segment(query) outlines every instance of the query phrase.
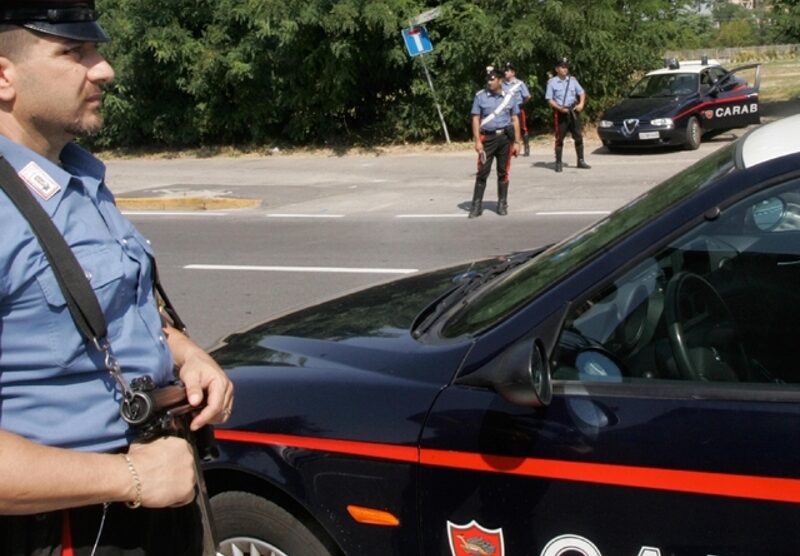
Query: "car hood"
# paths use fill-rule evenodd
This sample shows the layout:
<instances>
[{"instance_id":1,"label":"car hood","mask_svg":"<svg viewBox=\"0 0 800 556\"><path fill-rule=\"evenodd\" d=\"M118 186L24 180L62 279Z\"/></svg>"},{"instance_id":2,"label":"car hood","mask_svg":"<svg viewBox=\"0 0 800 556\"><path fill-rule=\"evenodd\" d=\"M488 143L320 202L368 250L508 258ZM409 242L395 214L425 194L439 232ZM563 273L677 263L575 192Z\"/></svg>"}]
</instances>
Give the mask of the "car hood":
<instances>
[{"instance_id":1,"label":"car hood","mask_svg":"<svg viewBox=\"0 0 800 556\"><path fill-rule=\"evenodd\" d=\"M413 276L376 286L289 314L228 337L212 355L233 380L236 390L236 410L224 428L280 434L413 444L419 435L419 428L428 408L439 391L452 379L471 344L464 342L442 346L428 345L413 339L410 330L416 316L427 306L483 266L498 261L494 259L481 263L473 263Z\"/></svg>"},{"instance_id":2,"label":"car hood","mask_svg":"<svg viewBox=\"0 0 800 556\"><path fill-rule=\"evenodd\" d=\"M647 120L659 117L668 117L674 113L676 109L684 104L686 100L685 98L671 97L665 97L663 98L628 98L606 111L603 116L603 119L614 121L620 121L634 118Z\"/></svg>"},{"instance_id":3,"label":"car hood","mask_svg":"<svg viewBox=\"0 0 800 556\"><path fill-rule=\"evenodd\" d=\"M329 358L334 351L342 355L356 347L404 352L416 351L417 342L411 338L410 329L415 318L422 310L443 294L459 284L462 279L499 260L488 259L482 261L458 265L385 283L306 308L255 326L245 331L228 336L212 354L221 365L228 368L246 365L289 365L308 364L310 359L325 354ZM363 357L363 348L358 356Z\"/></svg>"}]
</instances>

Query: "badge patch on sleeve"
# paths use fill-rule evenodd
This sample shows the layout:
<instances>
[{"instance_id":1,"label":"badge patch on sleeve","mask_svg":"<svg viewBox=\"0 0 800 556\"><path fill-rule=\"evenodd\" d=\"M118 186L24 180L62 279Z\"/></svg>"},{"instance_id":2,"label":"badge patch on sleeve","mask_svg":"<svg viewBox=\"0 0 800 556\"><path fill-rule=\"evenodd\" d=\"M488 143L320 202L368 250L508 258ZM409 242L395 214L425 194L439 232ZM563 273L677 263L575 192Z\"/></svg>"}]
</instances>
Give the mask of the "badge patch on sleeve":
<instances>
[{"instance_id":1,"label":"badge patch on sleeve","mask_svg":"<svg viewBox=\"0 0 800 556\"><path fill-rule=\"evenodd\" d=\"M32 190L44 200L48 200L60 191L61 187L53 178L38 165L34 162L29 162L18 174L20 177L28 186Z\"/></svg>"}]
</instances>

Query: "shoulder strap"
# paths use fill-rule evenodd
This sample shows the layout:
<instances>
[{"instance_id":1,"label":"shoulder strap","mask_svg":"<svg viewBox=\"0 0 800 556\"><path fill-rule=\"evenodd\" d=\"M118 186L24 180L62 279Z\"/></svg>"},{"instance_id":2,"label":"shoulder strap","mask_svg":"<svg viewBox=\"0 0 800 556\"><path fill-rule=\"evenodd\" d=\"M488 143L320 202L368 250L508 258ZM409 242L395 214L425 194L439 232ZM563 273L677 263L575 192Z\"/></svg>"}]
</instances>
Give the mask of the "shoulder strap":
<instances>
[{"instance_id":1,"label":"shoulder strap","mask_svg":"<svg viewBox=\"0 0 800 556\"><path fill-rule=\"evenodd\" d=\"M503 101L496 107L494 111L481 120L480 127L482 127L496 118L508 105L513 95L503 91Z\"/></svg>"},{"instance_id":2,"label":"shoulder strap","mask_svg":"<svg viewBox=\"0 0 800 556\"><path fill-rule=\"evenodd\" d=\"M562 106L566 108L566 101L570 83L571 79L571 74L568 78L565 89L562 101Z\"/></svg>"},{"instance_id":3,"label":"shoulder strap","mask_svg":"<svg viewBox=\"0 0 800 556\"><path fill-rule=\"evenodd\" d=\"M96 296L83 270L63 236L46 212L31 194L27 187L5 158L0 155L0 187L29 223L41 246L48 260L63 294L72 317L79 330L87 340L99 347L107 334L107 324Z\"/></svg>"}]
</instances>

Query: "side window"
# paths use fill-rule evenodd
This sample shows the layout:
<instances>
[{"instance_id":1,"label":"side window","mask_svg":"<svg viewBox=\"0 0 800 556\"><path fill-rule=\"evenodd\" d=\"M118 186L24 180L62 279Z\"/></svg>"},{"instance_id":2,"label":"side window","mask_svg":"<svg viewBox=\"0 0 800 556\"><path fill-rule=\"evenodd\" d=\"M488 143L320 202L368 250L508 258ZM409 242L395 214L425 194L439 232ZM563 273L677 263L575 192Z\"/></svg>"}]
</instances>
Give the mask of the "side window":
<instances>
[{"instance_id":1,"label":"side window","mask_svg":"<svg viewBox=\"0 0 800 556\"><path fill-rule=\"evenodd\" d=\"M633 268L601 287L593 296L579 303L567 319L555 355L554 380L629 382L661 380L690 381L781 383L800 384L800 369L794 348L800 337L800 180L793 180L738 202L714 219L706 221L639 262Z\"/></svg>"},{"instance_id":2,"label":"side window","mask_svg":"<svg viewBox=\"0 0 800 556\"><path fill-rule=\"evenodd\" d=\"M701 73L700 84L700 90L702 94L704 94L709 91L714 84L716 80L711 74L709 70L706 70Z\"/></svg>"}]
</instances>

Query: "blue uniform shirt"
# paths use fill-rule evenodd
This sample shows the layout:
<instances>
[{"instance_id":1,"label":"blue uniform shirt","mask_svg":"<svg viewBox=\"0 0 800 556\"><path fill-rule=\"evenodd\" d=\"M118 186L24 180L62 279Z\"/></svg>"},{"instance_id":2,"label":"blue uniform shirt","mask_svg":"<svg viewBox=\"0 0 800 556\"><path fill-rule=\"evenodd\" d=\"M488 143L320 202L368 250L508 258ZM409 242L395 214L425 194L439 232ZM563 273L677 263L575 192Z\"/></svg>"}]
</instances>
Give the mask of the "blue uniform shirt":
<instances>
[{"instance_id":1,"label":"blue uniform shirt","mask_svg":"<svg viewBox=\"0 0 800 556\"><path fill-rule=\"evenodd\" d=\"M578 96L583 95L585 92L577 79L569 75L565 79L561 79L558 75L548 81L546 89L545 100L553 99L561 106L566 107L570 107L576 104Z\"/></svg>"},{"instance_id":2,"label":"blue uniform shirt","mask_svg":"<svg viewBox=\"0 0 800 556\"><path fill-rule=\"evenodd\" d=\"M516 78L511 81L503 81L502 86L504 91L508 92L514 89L515 98L515 102L518 106L524 104L524 99L530 97L530 93L526 84L522 81Z\"/></svg>"},{"instance_id":3,"label":"blue uniform shirt","mask_svg":"<svg viewBox=\"0 0 800 556\"><path fill-rule=\"evenodd\" d=\"M102 355L82 338L72 319L54 275L28 223L4 194L0 191L0 221L3 232L0 247L0 428L43 444L87 451L111 451L128 445L129 428L118 415L120 390L105 368ZM0 135L0 152L18 173L28 175L28 182L38 183L33 193L70 245L98 297L108 324L108 339L127 380L149 373L159 385L171 380L173 360L165 339L153 294L150 244L117 209L112 195L104 183L105 167L101 162L75 144L68 144L61 153L61 167Z\"/></svg>"},{"instance_id":4,"label":"blue uniform shirt","mask_svg":"<svg viewBox=\"0 0 800 556\"><path fill-rule=\"evenodd\" d=\"M513 97L509 98L509 94L502 90L498 93L494 93L488 89L482 89L475 94L471 110L471 115L477 115L481 121L487 116L493 113L499 105L505 102L504 108L497 114L495 118L480 128L490 132L506 128L512 125L512 115L519 115L519 105L513 101Z\"/></svg>"}]
</instances>

